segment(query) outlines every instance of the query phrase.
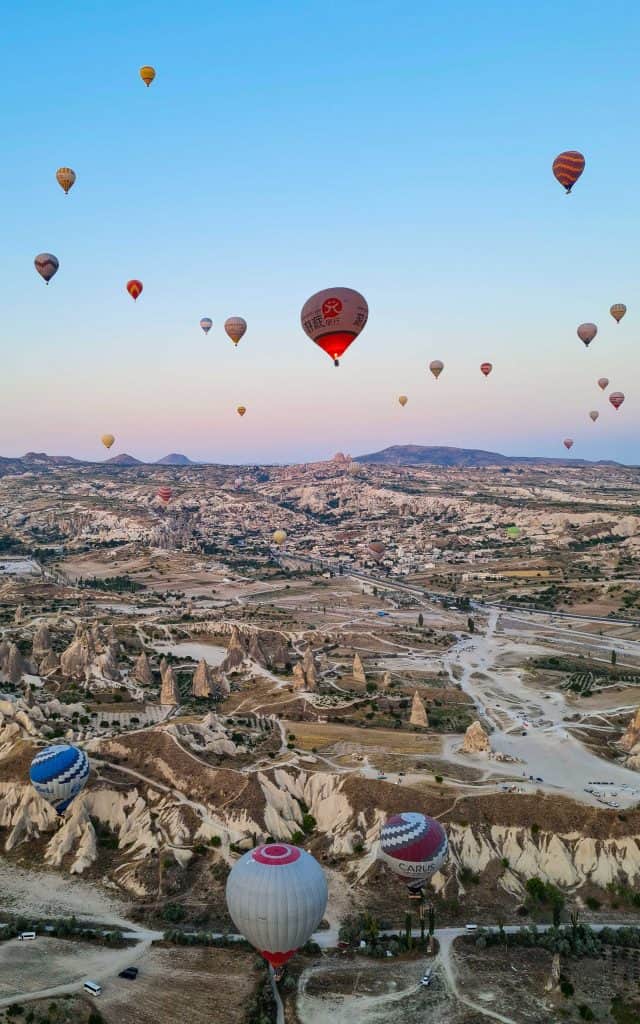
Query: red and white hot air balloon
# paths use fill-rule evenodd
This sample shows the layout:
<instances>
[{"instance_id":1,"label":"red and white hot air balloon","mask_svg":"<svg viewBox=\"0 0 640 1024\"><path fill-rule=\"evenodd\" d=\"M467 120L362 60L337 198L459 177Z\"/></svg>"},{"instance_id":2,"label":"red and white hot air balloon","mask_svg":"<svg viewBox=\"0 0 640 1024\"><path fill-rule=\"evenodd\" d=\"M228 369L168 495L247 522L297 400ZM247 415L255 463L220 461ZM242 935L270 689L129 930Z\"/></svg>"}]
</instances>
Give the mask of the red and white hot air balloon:
<instances>
[{"instance_id":1,"label":"red and white hot air balloon","mask_svg":"<svg viewBox=\"0 0 640 1024\"><path fill-rule=\"evenodd\" d=\"M439 821L416 812L403 812L390 817L381 829L380 838L380 857L393 873L404 881L411 891L420 891L433 874L442 868L448 856L448 841L446 833Z\"/></svg>"},{"instance_id":2,"label":"red and white hot air balloon","mask_svg":"<svg viewBox=\"0 0 640 1024\"><path fill-rule=\"evenodd\" d=\"M609 379L605 377L602 377L598 379L597 383L601 390L605 391L609 384Z\"/></svg>"},{"instance_id":3,"label":"red and white hot air balloon","mask_svg":"<svg viewBox=\"0 0 640 1024\"><path fill-rule=\"evenodd\" d=\"M237 929L277 971L281 969L302 945L307 942L322 920L327 905L328 891L324 873L316 859L304 850L285 842L261 846L245 854L236 862L227 879L226 898L229 913Z\"/></svg>"},{"instance_id":4,"label":"red and white hot air balloon","mask_svg":"<svg viewBox=\"0 0 640 1024\"><path fill-rule=\"evenodd\" d=\"M618 410L623 403L625 399L624 393L620 392L612 392L609 397L609 401L614 408Z\"/></svg>"},{"instance_id":5,"label":"red and white hot air balloon","mask_svg":"<svg viewBox=\"0 0 640 1024\"><path fill-rule=\"evenodd\" d=\"M140 280L134 279L130 279L126 285L126 289L130 296L136 301L138 297L139 297L143 290L143 284Z\"/></svg>"},{"instance_id":6,"label":"red and white hot air balloon","mask_svg":"<svg viewBox=\"0 0 640 1024\"><path fill-rule=\"evenodd\" d=\"M590 418L594 423L599 417L599 413L597 410L593 410L589 412L589 416Z\"/></svg>"},{"instance_id":7,"label":"red and white hot air balloon","mask_svg":"<svg viewBox=\"0 0 640 1024\"><path fill-rule=\"evenodd\" d=\"M564 439L563 443L566 449L569 450L573 447L574 443L573 439L567 438L565 439Z\"/></svg>"},{"instance_id":8,"label":"red and white hot air balloon","mask_svg":"<svg viewBox=\"0 0 640 1024\"><path fill-rule=\"evenodd\" d=\"M170 501L173 493L171 488L167 486L161 486L158 490L157 497L166 504Z\"/></svg>"},{"instance_id":9,"label":"red and white hot air balloon","mask_svg":"<svg viewBox=\"0 0 640 1024\"><path fill-rule=\"evenodd\" d=\"M592 323L582 323L577 329L578 336L587 348L597 334L598 329L596 325Z\"/></svg>"},{"instance_id":10,"label":"red and white hot air balloon","mask_svg":"<svg viewBox=\"0 0 640 1024\"><path fill-rule=\"evenodd\" d=\"M338 367L340 358L366 325L369 311L366 299L358 292L350 288L336 287L317 292L306 301L301 311L301 322L303 329L309 338L329 355Z\"/></svg>"},{"instance_id":11,"label":"red and white hot air balloon","mask_svg":"<svg viewBox=\"0 0 640 1024\"><path fill-rule=\"evenodd\" d=\"M480 370L482 374L486 377L492 372L493 367L492 363L488 362L484 362L480 364Z\"/></svg>"}]
</instances>

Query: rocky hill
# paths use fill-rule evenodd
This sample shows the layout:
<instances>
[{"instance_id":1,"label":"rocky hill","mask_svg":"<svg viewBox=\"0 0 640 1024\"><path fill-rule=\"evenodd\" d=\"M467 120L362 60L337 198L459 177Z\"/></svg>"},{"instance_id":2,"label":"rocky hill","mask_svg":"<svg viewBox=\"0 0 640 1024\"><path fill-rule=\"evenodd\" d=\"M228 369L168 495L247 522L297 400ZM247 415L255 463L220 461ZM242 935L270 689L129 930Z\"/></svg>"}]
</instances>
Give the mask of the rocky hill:
<instances>
[{"instance_id":1,"label":"rocky hill","mask_svg":"<svg viewBox=\"0 0 640 1024\"><path fill-rule=\"evenodd\" d=\"M621 464L611 461L602 461L594 463L589 460L516 456L508 456L498 453L481 450L442 446L405 445L403 446L392 446L378 452L355 457L356 462L364 463L405 466L420 466L467 467L472 468L519 465L555 465L562 466L599 465L616 466Z\"/></svg>"},{"instance_id":2,"label":"rocky hill","mask_svg":"<svg viewBox=\"0 0 640 1024\"><path fill-rule=\"evenodd\" d=\"M186 466L195 464L184 454L176 453L171 453L157 460L155 464L158 465Z\"/></svg>"},{"instance_id":3,"label":"rocky hill","mask_svg":"<svg viewBox=\"0 0 640 1024\"><path fill-rule=\"evenodd\" d=\"M123 453L105 460L105 465L124 466L136 466L143 465L142 461L126 453Z\"/></svg>"}]
</instances>

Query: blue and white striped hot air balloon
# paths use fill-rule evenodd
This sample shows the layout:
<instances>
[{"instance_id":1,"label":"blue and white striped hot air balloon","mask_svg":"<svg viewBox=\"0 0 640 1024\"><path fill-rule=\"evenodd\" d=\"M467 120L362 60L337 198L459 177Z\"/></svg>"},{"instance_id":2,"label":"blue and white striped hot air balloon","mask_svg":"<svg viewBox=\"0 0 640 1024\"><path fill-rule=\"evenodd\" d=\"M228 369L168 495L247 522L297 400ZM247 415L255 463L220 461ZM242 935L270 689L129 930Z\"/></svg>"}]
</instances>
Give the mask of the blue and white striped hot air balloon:
<instances>
[{"instance_id":1,"label":"blue and white striped hot air balloon","mask_svg":"<svg viewBox=\"0 0 640 1024\"><path fill-rule=\"evenodd\" d=\"M89 760L85 752L69 744L56 744L39 751L30 765L30 780L37 793L52 806L61 815L84 787L91 771Z\"/></svg>"}]
</instances>

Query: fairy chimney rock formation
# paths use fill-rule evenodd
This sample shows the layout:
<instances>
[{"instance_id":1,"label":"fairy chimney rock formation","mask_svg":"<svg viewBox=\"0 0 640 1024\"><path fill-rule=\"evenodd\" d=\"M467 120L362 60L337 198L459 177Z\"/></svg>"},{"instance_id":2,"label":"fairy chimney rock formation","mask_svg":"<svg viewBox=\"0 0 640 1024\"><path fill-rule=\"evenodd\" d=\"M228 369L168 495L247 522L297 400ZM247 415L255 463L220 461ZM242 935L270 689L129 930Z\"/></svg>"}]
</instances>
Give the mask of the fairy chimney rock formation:
<instances>
[{"instance_id":1,"label":"fairy chimney rock formation","mask_svg":"<svg viewBox=\"0 0 640 1024\"><path fill-rule=\"evenodd\" d=\"M200 661L194 673L192 683L192 695L197 698L206 698L211 697L213 686L212 674L209 665L203 657Z\"/></svg>"},{"instance_id":2,"label":"fairy chimney rock formation","mask_svg":"<svg viewBox=\"0 0 640 1024\"><path fill-rule=\"evenodd\" d=\"M254 633L251 636L249 644L248 654L250 658L262 667L267 667L267 658L259 639L258 635Z\"/></svg>"},{"instance_id":3,"label":"fairy chimney rock formation","mask_svg":"<svg viewBox=\"0 0 640 1024\"><path fill-rule=\"evenodd\" d=\"M488 735L480 722L476 720L467 728L463 742L460 751L464 753L487 753L491 751L491 748Z\"/></svg>"},{"instance_id":4,"label":"fairy chimney rock formation","mask_svg":"<svg viewBox=\"0 0 640 1024\"><path fill-rule=\"evenodd\" d=\"M24 673L29 671L30 667L21 654L15 643L10 643L8 653L5 664L5 672L10 683L16 684L21 680Z\"/></svg>"},{"instance_id":5,"label":"fairy chimney rock formation","mask_svg":"<svg viewBox=\"0 0 640 1024\"><path fill-rule=\"evenodd\" d=\"M32 652L34 660L39 663L41 659L45 657L52 649L51 639L48 627L46 623L40 623L34 632L32 643Z\"/></svg>"},{"instance_id":6,"label":"fairy chimney rock formation","mask_svg":"<svg viewBox=\"0 0 640 1024\"><path fill-rule=\"evenodd\" d=\"M414 693L410 718L410 724L415 726L424 727L428 727L429 723L426 708L424 703L417 691Z\"/></svg>"},{"instance_id":7,"label":"fairy chimney rock formation","mask_svg":"<svg viewBox=\"0 0 640 1024\"><path fill-rule=\"evenodd\" d=\"M139 656L135 663L132 674L133 679L141 685L144 686L150 685L153 681L153 677L148 658L144 651Z\"/></svg>"},{"instance_id":8,"label":"fairy chimney rock formation","mask_svg":"<svg viewBox=\"0 0 640 1024\"><path fill-rule=\"evenodd\" d=\"M312 650L309 646L305 651L302 663L302 667L306 681L306 689L312 691L317 689L318 678L315 661Z\"/></svg>"},{"instance_id":9,"label":"fairy chimney rock formation","mask_svg":"<svg viewBox=\"0 0 640 1024\"><path fill-rule=\"evenodd\" d=\"M301 663L299 662L295 664L293 671L293 686L295 690L302 690L306 689L306 678L304 670Z\"/></svg>"},{"instance_id":10,"label":"fairy chimney rock formation","mask_svg":"<svg viewBox=\"0 0 640 1024\"><path fill-rule=\"evenodd\" d=\"M80 680L86 680L87 671L92 660L92 650L87 635L79 628L74 639L61 655L60 662L61 671L68 678Z\"/></svg>"},{"instance_id":11,"label":"fairy chimney rock formation","mask_svg":"<svg viewBox=\"0 0 640 1024\"><path fill-rule=\"evenodd\" d=\"M165 671L162 678L162 683L160 695L160 704L163 706L177 706L180 702L180 696L177 681L172 667L168 666Z\"/></svg>"},{"instance_id":12,"label":"fairy chimney rock formation","mask_svg":"<svg viewBox=\"0 0 640 1024\"><path fill-rule=\"evenodd\" d=\"M390 689L391 683L391 675L389 671L385 671L381 683L381 689L386 690Z\"/></svg>"},{"instance_id":13,"label":"fairy chimney rock formation","mask_svg":"<svg viewBox=\"0 0 640 1024\"><path fill-rule=\"evenodd\" d=\"M237 626L233 625L231 634L227 650L227 654L222 665L224 672L232 671L239 668L242 664L244 660L245 654L241 636Z\"/></svg>"},{"instance_id":14,"label":"fairy chimney rock formation","mask_svg":"<svg viewBox=\"0 0 640 1024\"><path fill-rule=\"evenodd\" d=\"M352 674L354 681L364 685L366 684L366 676L360 655L356 653L353 660Z\"/></svg>"}]
</instances>

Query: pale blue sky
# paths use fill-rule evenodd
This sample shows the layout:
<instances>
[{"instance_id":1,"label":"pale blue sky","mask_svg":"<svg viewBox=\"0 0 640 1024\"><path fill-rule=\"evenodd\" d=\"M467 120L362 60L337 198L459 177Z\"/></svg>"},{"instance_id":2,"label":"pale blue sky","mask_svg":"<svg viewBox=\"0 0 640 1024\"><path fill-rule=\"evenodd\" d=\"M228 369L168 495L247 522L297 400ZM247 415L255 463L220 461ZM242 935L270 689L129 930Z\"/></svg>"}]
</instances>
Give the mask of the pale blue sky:
<instances>
[{"instance_id":1,"label":"pale blue sky","mask_svg":"<svg viewBox=\"0 0 640 1024\"><path fill-rule=\"evenodd\" d=\"M159 2L14 6L4 14L2 44L4 209L0 267L2 286L0 454L18 454L32 448L101 458L98 435L111 430L119 439L113 450L154 458L172 450L220 461L282 461L323 457L338 449L358 453L397 443L447 443L524 454L563 455L562 437L575 437L574 456L640 462L638 244L640 217L637 197L640 13L630 3L510 3L253 2L172 4ZM334 284L357 287L370 301L370 322L337 369L300 331L299 308L310 293ZM567 147L584 151L588 167L567 199L549 170L554 156ZM59 256L61 270L47 289L32 268L35 254L44 250ZM236 351L223 333L222 322L230 314L244 315L250 328ZM603 374L628 397L616 415L594 383ZM73 166L79 179L67 198L53 179L58 165ZM599 323L600 333L587 352L574 332L585 319ZM146 290L135 305L123 289L128 277L142 278ZM607 313L612 302L626 301L630 312L618 327ZM158 76L148 91L137 76L142 63L154 64ZM447 363L437 385L425 369L432 357ZM207 338L197 325L203 314L215 321ZM486 358L496 367L487 381L477 367ZM591 407L602 411L595 427L587 417ZM234 412L238 403L249 407L243 421ZM396 403L400 392L410 396L404 411Z\"/></svg>"}]
</instances>

